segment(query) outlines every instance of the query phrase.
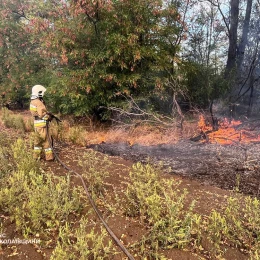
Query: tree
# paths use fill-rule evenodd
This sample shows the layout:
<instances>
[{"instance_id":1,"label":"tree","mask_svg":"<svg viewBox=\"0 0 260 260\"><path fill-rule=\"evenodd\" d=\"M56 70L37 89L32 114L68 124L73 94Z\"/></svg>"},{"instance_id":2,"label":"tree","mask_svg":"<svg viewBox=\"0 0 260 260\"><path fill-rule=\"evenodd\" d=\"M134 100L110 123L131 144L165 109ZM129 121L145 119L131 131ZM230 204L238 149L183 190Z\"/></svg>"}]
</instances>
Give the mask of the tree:
<instances>
[{"instance_id":1,"label":"tree","mask_svg":"<svg viewBox=\"0 0 260 260\"><path fill-rule=\"evenodd\" d=\"M44 66L44 60L40 57L36 51L37 47L31 40L31 36L27 30L27 26L30 22L29 13L30 8L26 1L11 0L13 1L1 1L0 6L0 33L1 37L0 48L1 62L0 79L0 90L6 93L6 98L17 105L18 104L21 108L27 102L30 94L30 88L32 84L36 84L38 78L43 78L42 69Z\"/></svg>"},{"instance_id":2,"label":"tree","mask_svg":"<svg viewBox=\"0 0 260 260\"><path fill-rule=\"evenodd\" d=\"M224 71L226 81L230 81L237 96L230 101L234 102L239 95L249 105L248 94L256 89L258 74L258 62L257 41L259 16L257 0L249 0L245 3L237 0L197 0L180 1L176 0L98 0L94 1L78 0L8 0L2 0L0 4L0 92L6 92L13 101L23 103L29 98L31 85L42 84L48 88L49 100L56 111L81 115L96 112L100 106L120 106L123 101L122 95L129 95L134 98L142 98L153 102L152 107L160 108L160 99L166 100L165 106L169 107L169 112L180 101L189 97L193 104L204 108L214 99L224 94L227 86L221 79ZM239 75L247 75L239 79L234 77L237 67L242 71ZM250 84L255 87L248 90ZM229 7L230 13L224 5Z\"/></svg>"},{"instance_id":3,"label":"tree","mask_svg":"<svg viewBox=\"0 0 260 260\"><path fill-rule=\"evenodd\" d=\"M176 55L179 50L179 31L182 26L180 18L175 5L172 1L166 2L152 0L146 1L133 0L95 1L75 1L68 3L59 2L59 4L55 3L55 12L51 5L45 8L44 16L35 17L33 31L36 38L40 39L39 53L44 54L54 71L50 85L53 91L53 95L66 98L68 102L58 105L63 112L81 114L91 112L101 105L105 106L121 99L120 94L139 95L151 92L154 88L163 86L167 78L174 73L174 66L176 66Z\"/></svg>"},{"instance_id":4,"label":"tree","mask_svg":"<svg viewBox=\"0 0 260 260\"><path fill-rule=\"evenodd\" d=\"M241 29L240 38L237 51L237 56L236 61L237 69L235 81L232 87L232 91L230 97L231 104L236 104L236 110L241 112L238 113L243 113L248 116L251 116L253 111L253 105L256 100L255 94L257 90L257 83L259 75L258 69L259 65L258 53L259 47L259 4L255 1L248 0L245 7L243 4L245 10L241 16L241 20L240 27ZM234 105L232 110L235 111ZM254 8L251 7L254 5Z\"/></svg>"},{"instance_id":5,"label":"tree","mask_svg":"<svg viewBox=\"0 0 260 260\"><path fill-rule=\"evenodd\" d=\"M226 77L230 76L231 71L235 69L236 68L237 48L237 32L238 28L239 4L239 0L231 0L230 3L230 20L229 37L229 41L228 56L226 66Z\"/></svg>"},{"instance_id":6,"label":"tree","mask_svg":"<svg viewBox=\"0 0 260 260\"><path fill-rule=\"evenodd\" d=\"M212 100L217 99L225 95L227 88L227 84L222 80L224 63L226 62L224 50L226 50L227 40L226 27L223 21L220 7L216 2L210 1L205 1L199 4L197 2L189 12L189 18L187 22L188 31L187 34L187 40L184 46L183 58L185 61L185 65L183 69L184 84L186 85L191 106L196 106L202 108L207 108L212 102Z\"/></svg>"},{"instance_id":7,"label":"tree","mask_svg":"<svg viewBox=\"0 0 260 260\"><path fill-rule=\"evenodd\" d=\"M237 53L237 65L238 71L242 72L241 71L241 67L243 62L245 51L246 45L247 45L249 29L250 19L251 15L252 5L253 0L247 0L247 4L245 18L243 24L243 29L242 34L238 48Z\"/></svg>"}]
</instances>

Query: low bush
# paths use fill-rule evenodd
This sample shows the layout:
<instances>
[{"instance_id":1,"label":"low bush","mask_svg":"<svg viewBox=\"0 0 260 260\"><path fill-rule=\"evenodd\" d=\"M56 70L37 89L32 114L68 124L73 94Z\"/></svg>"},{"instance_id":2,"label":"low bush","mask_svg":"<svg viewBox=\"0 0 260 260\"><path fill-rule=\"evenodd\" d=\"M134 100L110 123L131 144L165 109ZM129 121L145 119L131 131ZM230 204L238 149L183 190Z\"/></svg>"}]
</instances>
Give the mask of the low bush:
<instances>
[{"instance_id":1,"label":"low bush","mask_svg":"<svg viewBox=\"0 0 260 260\"><path fill-rule=\"evenodd\" d=\"M0 133L0 182L2 181L1 179L7 174L11 172L13 168L14 163L12 160L12 158L10 152L11 148L10 145L10 141L7 136L6 134Z\"/></svg>"},{"instance_id":2,"label":"low bush","mask_svg":"<svg viewBox=\"0 0 260 260\"><path fill-rule=\"evenodd\" d=\"M0 191L1 205L2 210L9 213L11 219L15 221L17 230L21 231L26 236L37 233L41 233L42 235L46 235L46 231L57 228L66 220L70 214L79 210L81 206L79 193L75 187L71 192L68 184L70 185L69 178L65 179L59 177L55 180L50 174L40 174L33 171L28 172L22 171L17 171L9 176L6 181L6 187Z\"/></svg>"},{"instance_id":3,"label":"low bush","mask_svg":"<svg viewBox=\"0 0 260 260\"><path fill-rule=\"evenodd\" d=\"M26 130L26 128L24 120L22 116L20 115L16 115L12 113L12 112L5 108L2 108L2 120L4 124L7 128L13 128L17 130L22 133L24 133Z\"/></svg>"},{"instance_id":4,"label":"low bush","mask_svg":"<svg viewBox=\"0 0 260 260\"><path fill-rule=\"evenodd\" d=\"M30 173L28 172L33 171L36 173L38 173L40 169L39 170L40 165L38 161L36 161L33 157L33 151L32 149L28 150L26 143L21 139L19 138L11 145L12 157L14 160L14 166L17 171L22 171L26 173Z\"/></svg>"},{"instance_id":5,"label":"low bush","mask_svg":"<svg viewBox=\"0 0 260 260\"><path fill-rule=\"evenodd\" d=\"M68 141L72 142L73 144L84 145L85 145L85 135L84 135L86 131L84 131L84 128L80 126L73 126L69 128L68 136L67 137Z\"/></svg>"},{"instance_id":6,"label":"low bush","mask_svg":"<svg viewBox=\"0 0 260 260\"><path fill-rule=\"evenodd\" d=\"M56 229L66 221L69 215L80 210L82 204L80 200L80 193L77 188L70 188L70 179L69 174L66 178L56 177L49 173L43 172L40 168L38 164L27 151L25 144L20 138L12 145L12 155L16 162L16 166L13 171L4 177L1 181L2 187L0 190L0 204L1 210L9 214L11 219L15 222L17 231L18 230L26 236L33 234L40 233L43 237L48 235L48 230Z\"/></svg>"},{"instance_id":7,"label":"low bush","mask_svg":"<svg viewBox=\"0 0 260 260\"><path fill-rule=\"evenodd\" d=\"M188 209L184 209L185 202L187 191L180 191L178 188L179 184L172 181L168 181L161 179L159 173L163 170L159 167L154 167L149 164L145 164L138 163L133 165L130 175L131 183L128 185L126 193L126 205L125 203L126 214L132 216L140 216L141 220L148 230L138 246L141 253L142 257L148 257L154 259L163 259L163 256L159 252L160 249L165 248L182 248L189 244L192 242L195 244L194 240L199 239L198 229L196 225L200 226L200 219L197 215L192 213L194 203L191 204Z\"/></svg>"},{"instance_id":8,"label":"low bush","mask_svg":"<svg viewBox=\"0 0 260 260\"><path fill-rule=\"evenodd\" d=\"M102 155L101 157L96 151L90 150L86 152L85 152L79 162L80 166L82 166L83 170L83 176L86 177L87 183L93 197L94 198L96 198L100 196L104 190L104 181L107 176L109 176L109 167L110 167L112 163L109 159L108 156Z\"/></svg>"},{"instance_id":9,"label":"low bush","mask_svg":"<svg viewBox=\"0 0 260 260\"><path fill-rule=\"evenodd\" d=\"M247 197L243 198L235 197L229 197L223 213L218 212L214 210L208 218L207 229L208 236L214 245L215 253L220 255L223 253L221 247L223 245L223 241L233 247L241 248L245 254L246 252L254 258L252 259L257 259L257 255L259 254L260 246L260 201L256 198Z\"/></svg>"},{"instance_id":10,"label":"low bush","mask_svg":"<svg viewBox=\"0 0 260 260\"><path fill-rule=\"evenodd\" d=\"M95 228L89 228L90 224L86 217L82 217L78 228L72 230L72 227L67 223L59 229L59 241L52 254L50 260L62 260L67 259L71 260L82 259L94 259L98 260L109 259L116 253L112 241L108 239L106 231L101 228L101 232L95 231Z\"/></svg>"}]
</instances>

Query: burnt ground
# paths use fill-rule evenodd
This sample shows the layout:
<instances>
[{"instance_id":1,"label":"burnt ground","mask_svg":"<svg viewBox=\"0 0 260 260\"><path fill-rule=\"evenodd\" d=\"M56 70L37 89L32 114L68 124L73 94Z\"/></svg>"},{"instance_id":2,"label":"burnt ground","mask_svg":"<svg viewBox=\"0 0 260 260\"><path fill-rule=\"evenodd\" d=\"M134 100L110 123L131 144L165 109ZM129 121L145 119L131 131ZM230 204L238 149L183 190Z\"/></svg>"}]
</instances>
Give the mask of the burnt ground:
<instances>
[{"instance_id":1,"label":"burnt ground","mask_svg":"<svg viewBox=\"0 0 260 260\"><path fill-rule=\"evenodd\" d=\"M174 144L164 144L153 146L144 146L136 144L132 146L125 143L103 143L90 146L94 150L114 156L119 156L125 159L133 161L139 161L156 163L163 162L163 167L168 168L168 172L173 175L178 175L190 179L194 179L199 181L204 184L209 184L224 189L232 190L235 189L243 193L256 196L260 196L260 144L256 143L246 144L233 144L226 145L196 142L188 140L184 140Z\"/></svg>"}]
</instances>

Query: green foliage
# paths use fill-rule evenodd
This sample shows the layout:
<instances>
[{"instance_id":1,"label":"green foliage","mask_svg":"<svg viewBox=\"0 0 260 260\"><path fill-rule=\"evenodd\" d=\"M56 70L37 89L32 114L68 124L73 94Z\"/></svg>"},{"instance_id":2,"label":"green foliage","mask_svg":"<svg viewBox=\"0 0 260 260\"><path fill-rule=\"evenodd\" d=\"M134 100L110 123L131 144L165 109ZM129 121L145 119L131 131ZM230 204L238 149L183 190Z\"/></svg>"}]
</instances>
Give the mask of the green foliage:
<instances>
[{"instance_id":1,"label":"green foliage","mask_svg":"<svg viewBox=\"0 0 260 260\"><path fill-rule=\"evenodd\" d=\"M126 193L127 198L128 202L128 206L126 207L127 215L131 216L135 216L140 215L144 218L148 218L149 222L153 223L158 220L159 217L162 210L161 197L160 195L162 191L162 187L161 187L159 178L158 169L151 167L149 164L145 165L138 163L134 164L130 173L130 176L132 183L131 185L128 185Z\"/></svg>"},{"instance_id":2,"label":"green foliage","mask_svg":"<svg viewBox=\"0 0 260 260\"><path fill-rule=\"evenodd\" d=\"M259 249L254 252L250 254L250 260L259 260L260 258L260 249Z\"/></svg>"},{"instance_id":3,"label":"green foliage","mask_svg":"<svg viewBox=\"0 0 260 260\"><path fill-rule=\"evenodd\" d=\"M118 194L115 195L117 202L116 207L121 209L113 209L114 213L121 212L123 208L128 217L133 217L141 223L146 233L132 247L141 259L164 259L163 250L174 248L188 248L197 251L201 248L201 237L206 237L213 249L207 252L207 257L221 257L227 247L239 248L253 260L259 259L260 246L260 201L256 198L240 196L228 198L222 210L213 210L209 216L202 216L194 213L195 202L189 203L187 199L187 191L181 188L179 182L163 178L161 174L162 170L160 166L155 167L148 164L135 163L132 167L130 173L130 178L125 195L118 198ZM96 227L92 228L87 218L83 217L77 227L69 223L69 215L78 213L81 209L82 205L79 189L70 187L70 176L58 177L42 171L38 163L34 161L23 140L19 139L12 143L5 134L0 133L0 209L8 214L15 223L17 229L26 237L39 234L42 239L50 240L50 236L59 232L56 246L50 259L110 259L115 253L112 243L108 238L104 230L100 230ZM104 158L96 152L88 151L81 160L80 165L85 169L84 176L88 182L93 198L99 197L104 190L105 179L108 175L109 169L113 167L108 157Z\"/></svg>"},{"instance_id":4,"label":"green foliage","mask_svg":"<svg viewBox=\"0 0 260 260\"><path fill-rule=\"evenodd\" d=\"M93 197L95 198L100 196L104 190L104 182L105 178L109 176L109 169L112 163L109 159L108 156L102 155L102 156L97 152L92 150L88 150L90 151L84 153L84 154L79 162L83 169L88 185L89 188Z\"/></svg>"},{"instance_id":5,"label":"green foliage","mask_svg":"<svg viewBox=\"0 0 260 260\"><path fill-rule=\"evenodd\" d=\"M243 252L248 254L251 259L259 259L260 232L259 229L260 203L257 198L247 197L243 200L237 197L229 197L227 202L222 211L213 210L210 215L202 220L202 216L193 212L195 201L188 205L186 201L187 191L179 188L179 183L167 180L162 180L159 174L161 170L148 164L149 165L138 163L133 165L130 174L131 183L128 184L125 202L125 211L128 216L135 217L139 217L145 227L147 232L139 242L135 244L135 248L143 258L160 259L164 259L164 257L159 251L164 248L184 248L188 246L192 246L194 250L200 250L202 237L207 236L208 240L212 247L209 253L212 257L221 257L227 246L243 249Z\"/></svg>"},{"instance_id":6,"label":"green foliage","mask_svg":"<svg viewBox=\"0 0 260 260\"><path fill-rule=\"evenodd\" d=\"M150 257L154 259L163 259L162 255L158 253L159 248L172 248L176 247L181 248L185 247L193 241L197 241L199 237L198 227L200 226L200 217L193 213L192 212L195 203L192 203L188 209L184 210L185 201L187 193L186 189L182 191L178 189L179 184L172 181L165 181L160 179L161 167L154 167L148 164L145 165L138 163L133 166L130 175L131 181L132 183L128 185L126 195L126 213L131 216L140 216L143 222L148 224L148 232L142 239L140 247L141 247L141 255L144 257Z\"/></svg>"},{"instance_id":7,"label":"green foliage","mask_svg":"<svg viewBox=\"0 0 260 260\"><path fill-rule=\"evenodd\" d=\"M218 254L219 254L221 242L223 241L224 237L226 237L228 234L228 225L226 221L226 218L221 214L214 210L213 211L209 217L208 228L208 229L211 241L212 241L215 248L216 248L216 252L213 253Z\"/></svg>"},{"instance_id":8,"label":"green foliage","mask_svg":"<svg viewBox=\"0 0 260 260\"><path fill-rule=\"evenodd\" d=\"M241 204L241 199L234 197L229 197L227 206L224 209L224 213L220 213L214 210L209 217L207 225L207 230L210 240L214 243L215 253L220 255L223 253L221 247L224 241L232 246L242 248L248 253L252 256L258 257L259 249L260 231L259 226L260 228L260 214L259 209L260 201L256 198L246 197L242 205Z\"/></svg>"},{"instance_id":9,"label":"green foliage","mask_svg":"<svg viewBox=\"0 0 260 260\"><path fill-rule=\"evenodd\" d=\"M55 177L48 173L44 173L40 171L38 163L32 159L32 155L28 153L24 142L19 138L12 146L12 156L16 164L16 168L1 180L0 201L0 206L2 210L9 213L11 217L15 222L17 230L21 231L25 236L29 236L31 234L41 233L43 236L47 236L48 230L57 229L68 217L68 215L80 209L81 206L79 193L75 187L71 191L69 175L67 178Z\"/></svg>"},{"instance_id":10,"label":"green foliage","mask_svg":"<svg viewBox=\"0 0 260 260\"><path fill-rule=\"evenodd\" d=\"M13 158L15 162L15 164L17 171L22 171L26 172L26 173L31 171L38 172L39 172L39 162L38 162L34 159L32 154L33 152L32 150L28 151L26 144L22 139L17 139L14 144L11 145L12 155Z\"/></svg>"},{"instance_id":11,"label":"green foliage","mask_svg":"<svg viewBox=\"0 0 260 260\"><path fill-rule=\"evenodd\" d=\"M223 98L229 87L228 82L226 82L221 74L218 74L214 68L204 66L203 64L199 64L194 62L187 62L183 67L185 80L184 81L187 88L187 94L188 98L192 105L198 106L204 108L208 107L209 103L214 99Z\"/></svg>"},{"instance_id":12,"label":"green foliage","mask_svg":"<svg viewBox=\"0 0 260 260\"><path fill-rule=\"evenodd\" d=\"M109 1L97 2L87 1L84 5L77 1L63 2L44 1L12 0L11 2L5 1L0 5L0 33L5 33L7 27L10 33L0 46L1 67L4 68L0 72L0 91L5 92L7 98L22 105L27 104L31 86L38 83L48 87L49 101L55 110L67 114L83 115L95 112L96 107L105 106L121 100L120 94L132 94L136 96L150 92L158 85L162 86L166 78L173 74L175 59L179 49L178 38L182 27L178 13L177 4L155 0L143 1L132 0L122 1Z\"/></svg>"},{"instance_id":13,"label":"green foliage","mask_svg":"<svg viewBox=\"0 0 260 260\"><path fill-rule=\"evenodd\" d=\"M2 147L0 147L0 178L1 178L7 174L12 169L12 165L10 163L9 157L9 153L8 148ZM0 137L1 139L1 135Z\"/></svg>"},{"instance_id":14,"label":"green foliage","mask_svg":"<svg viewBox=\"0 0 260 260\"><path fill-rule=\"evenodd\" d=\"M11 151L10 142L10 141L7 135L3 133L0 133L0 180L7 174L11 172L13 168L13 164L10 149Z\"/></svg>"},{"instance_id":15,"label":"green foliage","mask_svg":"<svg viewBox=\"0 0 260 260\"><path fill-rule=\"evenodd\" d=\"M155 90L167 100L172 100L173 92L178 94L178 100L182 100L179 94L187 90L188 98L192 105L203 107L208 106L210 100L218 98L225 94L228 87L221 74L218 70L217 59L212 57L213 52L219 49L217 41L220 31L206 31L204 26L212 28L210 24L215 18L216 13L201 12L195 22L196 30L190 32L189 51L189 58L182 67L183 61L179 56L181 44L186 35L187 27L180 14L186 7L186 1L159 1L155 0L143 1L136 0L104 1L87 1L83 4L79 1L55 1L3 0L0 5L0 34L4 36L0 43L0 92L4 97L2 103L10 103L23 108L28 105L31 87L36 84L42 84L48 88L46 98L54 111L79 116L96 113L99 107L112 105L120 106L122 101L121 94L136 97L152 97L150 101L154 101L159 111L157 100L152 98ZM183 79L179 85L173 89L171 85L175 79L179 77Z\"/></svg>"},{"instance_id":16,"label":"green foliage","mask_svg":"<svg viewBox=\"0 0 260 260\"><path fill-rule=\"evenodd\" d=\"M0 49L0 94L4 93L6 103L10 103L16 107L23 108L29 103L28 98L30 94L30 86L34 85L38 80L43 84L46 82L45 77L45 59L40 57L38 45L36 43L32 38L32 35L30 31L31 23L33 20L31 16L31 9L35 3L25 0L20 1L16 0L6 1L5 0L0 2L0 32L1 36Z\"/></svg>"},{"instance_id":17,"label":"green foliage","mask_svg":"<svg viewBox=\"0 0 260 260\"><path fill-rule=\"evenodd\" d=\"M111 259L111 257L115 251L113 248L114 247L111 240L107 241L108 240L106 231L102 228L100 233L93 228L89 231L89 222L86 217L82 217L79 224L79 227L74 230L67 223L59 229L59 236L60 240L54 250L51 256L50 260L61 260L66 259L71 260L78 259L82 260L87 259L95 259L99 260L104 259Z\"/></svg>"},{"instance_id":18,"label":"green foliage","mask_svg":"<svg viewBox=\"0 0 260 260\"><path fill-rule=\"evenodd\" d=\"M32 234L40 233L44 236L46 236L48 230L55 229L61 225L63 221L67 219L68 215L73 212L80 209L80 205L79 194L74 187L72 193L69 189L69 179L58 178L53 180L53 176L49 174L44 175L31 171L26 173L23 171L16 171L6 179L6 187L0 191L1 205L2 209L9 213L16 224L16 228L21 231L22 231L25 236ZM55 183L58 179L58 184Z\"/></svg>"},{"instance_id":19,"label":"green foliage","mask_svg":"<svg viewBox=\"0 0 260 260\"><path fill-rule=\"evenodd\" d=\"M246 197L244 204L241 208L241 206L239 198L229 198L227 206L225 210L225 215L228 223L229 229L230 234L232 234L232 239L231 237L232 242L238 246L242 246L247 248L247 250L255 251L257 248L259 251L260 231L260 201L256 198Z\"/></svg>"}]
</instances>

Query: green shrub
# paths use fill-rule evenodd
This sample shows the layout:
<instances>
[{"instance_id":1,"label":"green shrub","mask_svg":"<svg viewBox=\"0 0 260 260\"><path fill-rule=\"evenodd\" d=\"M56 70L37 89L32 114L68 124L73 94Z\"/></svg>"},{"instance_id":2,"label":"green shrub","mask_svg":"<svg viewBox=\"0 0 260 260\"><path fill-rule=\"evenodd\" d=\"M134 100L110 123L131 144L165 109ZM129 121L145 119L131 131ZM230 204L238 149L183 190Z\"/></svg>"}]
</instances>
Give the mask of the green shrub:
<instances>
[{"instance_id":1,"label":"green shrub","mask_svg":"<svg viewBox=\"0 0 260 260\"><path fill-rule=\"evenodd\" d=\"M198 226L200 225L200 217L192 212L195 203L191 203L188 209L184 209L187 191L178 189L180 182L166 181L161 179L160 172L162 171L161 167L156 167L146 164L137 163L134 164L130 173L130 177L131 181L128 185L126 193L126 202L125 204L126 214L132 216L140 216L148 231L142 239L139 245L142 257L146 257L154 259L163 259L163 256L158 252L160 248L171 248L175 247L182 248L191 243L198 244L198 242L195 243L199 238Z\"/></svg>"},{"instance_id":2,"label":"green shrub","mask_svg":"<svg viewBox=\"0 0 260 260\"><path fill-rule=\"evenodd\" d=\"M260 260L260 246L257 247L259 248L255 251L250 253L250 260Z\"/></svg>"},{"instance_id":3,"label":"green shrub","mask_svg":"<svg viewBox=\"0 0 260 260\"><path fill-rule=\"evenodd\" d=\"M70 183L69 177L66 179L59 177L54 177L50 174L38 173L34 171L27 172L23 171L17 171L10 174L6 180L5 188L0 190L1 208L10 214L11 219L15 221L17 230L20 230L25 236L41 232L45 236L48 229L54 229L58 227L67 219L69 214L79 210L81 205L79 193L75 187L71 192L69 187Z\"/></svg>"},{"instance_id":4,"label":"green shrub","mask_svg":"<svg viewBox=\"0 0 260 260\"><path fill-rule=\"evenodd\" d=\"M223 243L223 241L231 246L239 248L243 248L244 252L256 257L252 259L257 259L259 253L260 247L260 201L256 198L247 197L244 199L237 197L229 197L223 213L217 212L216 210L212 211L212 212L208 219L206 227L209 239L213 243L214 247L215 254L222 254L221 246Z\"/></svg>"},{"instance_id":5,"label":"green shrub","mask_svg":"<svg viewBox=\"0 0 260 260\"><path fill-rule=\"evenodd\" d=\"M2 187L0 190L0 207L10 215L11 219L15 221L17 230L20 230L25 236L38 232L47 235L47 230L59 227L68 217L72 213L81 209L80 193L75 186L72 190L70 187L70 179L69 175L65 178L53 176L52 174L43 172L39 167L38 163L33 159L26 146L23 140L19 139L11 145L12 157L15 162L15 166L13 170L1 180Z\"/></svg>"},{"instance_id":6,"label":"green shrub","mask_svg":"<svg viewBox=\"0 0 260 260\"><path fill-rule=\"evenodd\" d=\"M155 222L159 217L162 211L162 199L160 194L162 193L162 187L159 178L159 174L158 169L153 167L148 164L144 165L139 163L133 165L130 174L130 178L133 184L128 185L126 193L127 197L127 215L134 216L141 215L142 218L147 218L149 222Z\"/></svg>"},{"instance_id":7,"label":"green shrub","mask_svg":"<svg viewBox=\"0 0 260 260\"><path fill-rule=\"evenodd\" d=\"M83 174L86 179L93 198L99 197L104 190L104 180L108 175L109 177L109 167L110 167L112 163L109 159L108 156L102 155L101 157L96 151L90 150L86 152L85 152L81 159L80 159L79 163L83 168L84 173Z\"/></svg>"},{"instance_id":8,"label":"green shrub","mask_svg":"<svg viewBox=\"0 0 260 260\"><path fill-rule=\"evenodd\" d=\"M74 230L70 227L68 223L59 229L59 237L60 239L51 256L50 260L61 260L68 259L66 260L83 259L81 260L90 259L94 259L98 260L107 259L111 259L111 257L115 252L114 247L111 240L108 240L107 233L103 228L99 233L93 228L89 231L89 223L87 218L83 217L80 221L79 227Z\"/></svg>"},{"instance_id":9,"label":"green shrub","mask_svg":"<svg viewBox=\"0 0 260 260\"><path fill-rule=\"evenodd\" d=\"M210 240L212 243L214 247L213 248L212 253L216 255L221 255L221 249L220 247L221 243L225 237L227 237L229 230L228 224L226 220L225 216L224 216L215 210L214 209L209 217L207 227L210 238Z\"/></svg>"},{"instance_id":10,"label":"green shrub","mask_svg":"<svg viewBox=\"0 0 260 260\"><path fill-rule=\"evenodd\" d=\"M19 138L11 145L12 157L13 157L15 161L16 169L19 171L23 171L26 173L31 172L29 171L39 172L39 162L34 159L33 156L33 151L32 149L28 150L28 149L25 142L21 139Z\"/></svg>"},{"instance_id":11,"label":"green shrub","mask_svg":"<svg viewBox=\"0 0 260 260\"><path fill-rule=\"evenodd\" d=\"M10 151L10 141L7 137L7 136L1 133L0 134L0 179L4 177L7 173L11 172L14 166Z\"/></svg>"}]
</instances>

